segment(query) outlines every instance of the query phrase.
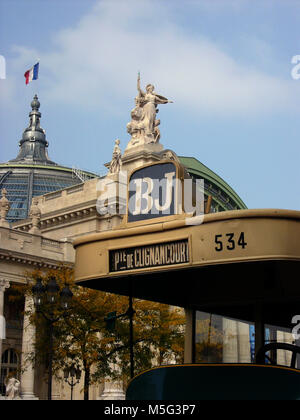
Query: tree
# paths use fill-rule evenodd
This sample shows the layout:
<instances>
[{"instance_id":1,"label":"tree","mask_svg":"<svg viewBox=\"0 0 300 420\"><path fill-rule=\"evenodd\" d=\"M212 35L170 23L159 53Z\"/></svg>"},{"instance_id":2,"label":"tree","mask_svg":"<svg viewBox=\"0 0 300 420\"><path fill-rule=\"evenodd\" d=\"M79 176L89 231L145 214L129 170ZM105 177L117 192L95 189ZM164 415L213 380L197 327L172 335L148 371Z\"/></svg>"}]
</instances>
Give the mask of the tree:
<instances>
[{"instance_id":1,"label":"tree","mask_svg":"<svg viewBox=\"0 0 300 420\"><path fill-rule=\"evenodd\" d=\"M199 363L222 362L223 346L223 341L224 339L222 331L212 325L212 314L210 314L209 319L197 320L196 327L196 344L195 342L196 350L196 362Z\"/></svg>"},{"instance_id":2,"label":"tree","mask_svg":"<svg viewBox=\"0 0 300 420\"><path fill-rule=\"evenodd\" d=\"M84 399L89 400L89 386L94 383L99 383L107 377L117 380L122 380L126 383L129 378L129 320L126 316L117 320L115 329L110 331L106 329L105 318L109 312L115 311L119 314L125 313L128 308L128 297L101 292L78 286L74 284L73 271L65 266L58 270L50 270L43 274L39 270L27 275L29 286L23 287L17 286L18 291L21 295L32 293L31 286L39 276L46 285L50 277L55 277L61 290L67 282L73 293L71 308L66 315L57 301L54 309L44 302L41 308L46 315L51 310L58 319L54 324L53 337L53 373L61 380L61 372L73 363L77 364L84 373ZM174 361L178 362L182 361L184 340L183 329L185 318L181 310L157 303L134 299L134 338L135 374L153 366ZM31 361L47 365L49 361L49 326L43 317L30 308L30 321L35 325L37 330L35 346L35 352L29 355Z\"/></svg>"}]
</instances>

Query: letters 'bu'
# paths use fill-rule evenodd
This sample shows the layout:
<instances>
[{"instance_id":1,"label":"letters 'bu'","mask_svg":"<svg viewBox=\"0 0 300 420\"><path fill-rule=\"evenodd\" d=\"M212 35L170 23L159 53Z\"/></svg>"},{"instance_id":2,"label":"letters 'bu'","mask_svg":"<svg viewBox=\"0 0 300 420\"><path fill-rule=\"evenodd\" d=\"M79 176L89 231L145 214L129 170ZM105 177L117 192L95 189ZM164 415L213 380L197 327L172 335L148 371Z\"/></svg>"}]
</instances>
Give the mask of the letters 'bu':
<instances>
[{"instance_id":1,"label":"letters 'bu'","mask_svg":"<svg viewBox=\"0 0 300 420\"><path fill-rule=\"evenodd\" d=\"M175 214L176 209L175 200L177 188L176 177L177 172L174 164L169 162L156 165L148 166L134 172L130 179L129 188L128 215L128 222L147 220L153 218L162 217Z\"/></svg>"}]
</instances>

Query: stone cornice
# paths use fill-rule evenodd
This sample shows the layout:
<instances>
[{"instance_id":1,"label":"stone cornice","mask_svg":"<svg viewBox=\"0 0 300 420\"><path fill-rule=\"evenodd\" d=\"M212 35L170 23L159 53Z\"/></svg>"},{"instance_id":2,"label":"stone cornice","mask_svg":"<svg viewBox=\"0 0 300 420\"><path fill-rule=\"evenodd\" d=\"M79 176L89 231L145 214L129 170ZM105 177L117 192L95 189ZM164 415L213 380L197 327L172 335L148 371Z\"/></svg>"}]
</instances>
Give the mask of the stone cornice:
<instances>
[{"instance_id":1,"label":"stone cornice","mask_svg":"<svg viewBox=\"0 0 300 420\"><path fill-rule=\"evenodd\" d=\"M76 222L79 220L86 219L88 220L95 217L102 217L97 214L95 203L92 207L78 208L66 208L63 213L56 212L52 212L47 214L42 215L40 225L41 230L44 230L46 228L59 225L63 225L67 222L69 226L71 222ZM31 219L26 219L21 222L19 222L13 226L14 229L24 231L28 231L32 226Z\"/></svg>"},{"instance_id":2,"label":"stone cornice","mask_svg":"<svg viewBox=\"0 0 300 420\"><path fill-rule=\"evenodd\" d=\"M94 200L89 200L91 201L86 201L83 203L78 204L74 206L69 206L61 208L62 209L51 211L53 212L42 213L42 220L53 217L64 216L65 214L69 214L73 212L77 212L90 211L91 209L95 209L96 211L96 201ZM84 208L83 206L84 203Z\"/></svg>"},{"instance_id":3,"label":"stone cornice","mask_svg":"<svg viewBox=\"0 0 300 420\"><path fill-rule=\"evenodd\" d=\"M56 260L49 259L41 256L35 256L27 254L17 252L13 251L8 251L4 249L0 249L0 261L4 261L12 263L16 263L26 265L35 268L44 268L57 269L62 266L73 267L74 264L71 262L59 262Z\"/></svg>"}]
</instances>

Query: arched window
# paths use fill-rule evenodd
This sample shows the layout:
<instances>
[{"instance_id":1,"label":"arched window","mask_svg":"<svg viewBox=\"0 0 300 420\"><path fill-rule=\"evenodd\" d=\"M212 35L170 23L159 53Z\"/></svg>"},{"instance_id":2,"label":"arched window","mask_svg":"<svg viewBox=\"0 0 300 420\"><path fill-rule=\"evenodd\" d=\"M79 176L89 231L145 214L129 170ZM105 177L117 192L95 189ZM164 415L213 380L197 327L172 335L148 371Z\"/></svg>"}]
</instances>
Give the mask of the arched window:
<instances>
[{"instance_id":1,"label":"arched window","mask_svg":"<svg viewBox=\"0 0 300 420\"><path fill-rule=\"evenodd\" d=\"M0 395L4 395L5 393L5 388L4 381L5 383L5 378L11 373L15 374L18 379L19 375L18 371L19 363L19 358L17 352L13 349L8 349L2 354L1 365L0 386Z\"/></svg>"}]
</instances>

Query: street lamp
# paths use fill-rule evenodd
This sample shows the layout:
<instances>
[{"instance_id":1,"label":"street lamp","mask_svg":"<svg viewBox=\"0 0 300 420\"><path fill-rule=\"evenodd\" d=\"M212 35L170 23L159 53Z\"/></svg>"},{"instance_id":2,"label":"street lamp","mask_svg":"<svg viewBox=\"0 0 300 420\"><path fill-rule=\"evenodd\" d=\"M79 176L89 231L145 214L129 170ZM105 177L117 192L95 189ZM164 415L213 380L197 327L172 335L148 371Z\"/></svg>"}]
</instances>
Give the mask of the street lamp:
<instances>
[{"instance_id":1,"label":"street lamp","mask_svg":"<svg viewBox=\"0 0 300 420\"><path fill-rule=\"evenodd\" d=\"M73 400L73 388L80 382L81 376L81 372L79 368L76 368L74 364L72 364L70 368L66 368L64 371L64 379L67 384L71 387L71 400ZM71 378L71 382L69 381L69 377ZM76 377L76 381L75 379Z\"/></svg>"},{"instance_id":2,"label":"street lamp","mask_svg":"<svg viewBox=\"0 0 300 420\"><path fill-rule=\"evenodd\" d=\"M104 320L106 324L106 329L109 331L114 331L115 327L116 320L120 318L127 317L129 318L129 337L130 359L130 374L131 380L134 376L134 354L133 331L133 319L135 312L133 308L133 300L132 293L130 293L129 300L129 306L126 312L117 316L117 311L111 312L104 318Z\"/></svg>"},{"instance_id":3,"label":"street lamp","mask_svg":"<svg viewBox=\"0 0 300 420\"><path fill-rule=\"evenodd\" d=\"M45 288L42 283L42 279L40 278L38 278L35 285L32 288L33 298L36 309L40 308L41 304L42 305L45 292Z\"/></svg>"},{"instance_id":4,"label":"street lamp","mask_svg":"<svg viewBox=\"0 0 300 420\"><path fill-rule=\"evenodd\" d=\"M36 283L32 288L33 298L36 310L36 312L41 314L45 318L48 323L50 331L49 356L48 381L48 400L52 400L52 375L53 353L53 334L54 324L66 315L66 311L69 309L71 301L73 294L70 289L68 285L65 285L60 294L59 293L60 289L56 281L55 277L51 277L47 283L46 288L42 283L42 278L39 277L36 282ZM64 312L59 315L54 315L54 306L59 300L60 295L60 304ZM46 299L49 305L50 305L49 312L45 313L41 308Z\"/></svg>"}]
</instances>

